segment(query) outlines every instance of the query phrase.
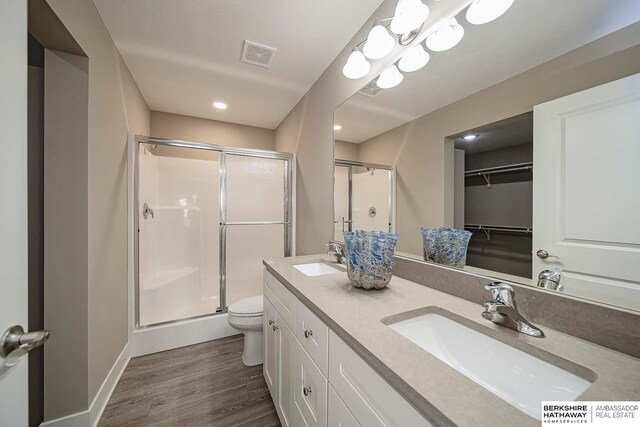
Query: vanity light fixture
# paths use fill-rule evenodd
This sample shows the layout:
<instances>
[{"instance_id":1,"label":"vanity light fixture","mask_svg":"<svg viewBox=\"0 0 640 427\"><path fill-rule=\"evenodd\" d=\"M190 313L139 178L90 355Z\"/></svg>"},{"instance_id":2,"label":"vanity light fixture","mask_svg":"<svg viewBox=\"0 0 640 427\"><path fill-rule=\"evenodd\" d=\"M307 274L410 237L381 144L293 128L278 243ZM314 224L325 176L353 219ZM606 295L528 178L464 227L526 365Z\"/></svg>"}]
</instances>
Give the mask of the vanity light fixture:
<instances>
[{"instance_id":1,"label":"vanity light fixture","mask_svg":"<svg viewBox=\"0 0 640 427\"><path fill-rule=\"evenodd\" d=\"M470 135L465 135L463 138L464 140L469 141L476 139L479 135L477 134L468 134Z\"/></svg>"},{"instance_id":2,"label":"vanity light fixture","mask_svg":"<svg viewBox=\"0 0 640 427\"><path fill-rule=\"evenodd\" d=\"M371 66L369 62L366 59L363 53L356 46L350 54L344 67L343 68L343 75L350 79L357 79L361 78L365 76L369 73Z\"/></svg>"},{"instance_id":3,"label":"vanity light fixture","mask_svg":"<svg viewBox=\"0 0 640 427\"><path fill-rule=\"evenodd\" d=\"M227 104L223 103L225 102L215 101L217 102L213 102L213 104L212 104L214 108L223 110L228 108Z\"/></svg>"},{"instance_id":4,"label":"vanity light fixture","mask_svg":"<svg viewBox=\"0 0 640 427\"><path fill-rule=\"evenodd\" d=\"M510 8L514 0L474 0L467 10L466 17L467 21L472 24L478 25L490 22L502 15Z\"/></svg>"},{"instance_id":5,"label":"vanity light fixture","mask_svg":"<svg viewBox=\"0 0 640 427\"><path fill-rule=\"evenodd\" d=\"M334 130L337 131L342 129L342 126L338 124L335 124L334 126Z\"/></svg>"},{"instance_id":6,"label":"vanity light fixture","mask_svg":"<svg viewBox=\"0 0 640 427\"><path fill-rule=\"evenodd\" d=\"M370 59L379 59L384 57L390 53L395 46L395 40L389 33L387 29L380 21L376 21L368 36L367 40L363 47L364 56Z\"/></svg>"},{"instance_id":7,"label":"vanity light fixture","mask_svg":"<svg viewBox=\"0 0 640 427\"><path fill-rule=\"evenodd\" d=\"M428 36L426 40L426 45L430 50L438 52L447 50L453 47L459 43L463 37L464 33L464 29L457 21L455 17L450 19L447 23Z\"/></svg>"},{"instance_id":8,"label":"vanity light fixture","mask_svg":"<svg viewBox=\"0 0 640 427\"><path fill-rule=\"evenodd\" d=\"M376 83L379 88L386 89L391 88L396 86L402 82L404 76L398 69L394 63L380 74Z\"/></svg>"},{"instance_id":9,"label":"vanity light fixture","mask_svg":"<svg viewBox=\"0 0 640 427\"><path fill-rule=\"evenodd\" d=\"M413 31L418 29L426 20L429 14L429 8L420 0L399 0L396 7L394 16L391 22L390 28L393 33L400 35L411 33Z\"/></svg>"},{"instance_id":10,"label":"vanity light fixture","mask_svg":"<svg viewBox=\"0 0 640 427\"><path fill-rule=\"evenodd\" d=\"M407 53L402 57L398 63L398 67L401 71L406 72L411 72L416 71L420 69L426 65L430 61L430 56L428 52L423 47L422 43L421 43L409 49Z\"/></svg>"}]
</instances>

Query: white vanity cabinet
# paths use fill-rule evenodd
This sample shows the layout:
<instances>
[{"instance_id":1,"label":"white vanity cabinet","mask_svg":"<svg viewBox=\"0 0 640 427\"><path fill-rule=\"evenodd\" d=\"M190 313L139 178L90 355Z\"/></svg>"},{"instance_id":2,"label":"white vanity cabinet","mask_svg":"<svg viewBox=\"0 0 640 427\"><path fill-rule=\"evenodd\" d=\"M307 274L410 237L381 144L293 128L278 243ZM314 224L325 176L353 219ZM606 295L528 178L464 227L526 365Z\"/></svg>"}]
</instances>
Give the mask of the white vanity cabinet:
<instances>
[{"instance_id":1,"label":"white vanity cabinet","mask_svg":"<svg viewBox=\"0 0 640 427\"><path fill-rule=\"evenodd\" d=\"M265 270L264 291L264 376L282 425L291 427L362 426L427 426L431 425L383 379L283 285Z\"/></svg>"}]
</instances>

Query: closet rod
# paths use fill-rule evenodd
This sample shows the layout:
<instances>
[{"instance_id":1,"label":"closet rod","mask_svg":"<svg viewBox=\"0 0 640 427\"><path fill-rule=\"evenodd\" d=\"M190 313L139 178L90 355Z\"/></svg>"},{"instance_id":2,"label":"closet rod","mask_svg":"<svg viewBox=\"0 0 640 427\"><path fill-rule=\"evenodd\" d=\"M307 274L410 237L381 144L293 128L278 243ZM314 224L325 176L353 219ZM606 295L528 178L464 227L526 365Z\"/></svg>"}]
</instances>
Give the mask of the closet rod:
<instances>
[{"instance_id":1,"label":"closet rod","mask_svg":"<svg viewBox=\"0 0 640 427\"><path fill-rule=\"evenodd\" d=\"M488 175L498 173L510 172L524 170L533 170L533 162L529 162L525 163L514 164L496 167L480 169L465 171L465 176L473 176Z\"/></svg>"},{"instance_id":2,"label":"closet rod","mask_svg":"<svg viewBox=\"0 0 640 427\"><path fill-rule=\"evenodd\" d=\"M531 227L509 226L484 225L480 224L465 224L465 229L483 230L492 231L518 232L523 233L533 233L533 229Z\"/></svg>"}]
</instances>

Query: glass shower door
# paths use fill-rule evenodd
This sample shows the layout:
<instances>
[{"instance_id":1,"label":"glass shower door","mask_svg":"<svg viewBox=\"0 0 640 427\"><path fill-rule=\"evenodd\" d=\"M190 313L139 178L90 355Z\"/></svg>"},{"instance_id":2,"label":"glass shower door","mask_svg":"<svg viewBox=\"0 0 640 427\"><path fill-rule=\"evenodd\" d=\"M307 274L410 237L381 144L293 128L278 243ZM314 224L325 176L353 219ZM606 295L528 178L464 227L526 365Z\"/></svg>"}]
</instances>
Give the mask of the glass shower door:
<instances>
[{"instance_id":1,"label":"glass shower door","mask_svg":"<svg viewBox=\"0 0 640 427\"><path fill-rule=\"evenodd\" d=\"M223 186L226 190L226 202L221 211L221 238L226 247L224 267L221 275L226 297L226 306L246 297L262 294L263 272L262 260L281 258L288 255L290 249L289 234L289 190L290 184L288 176L289 161L279 158L234 154L223 154L224 158Z\"/></svg>"},{"instance_id":2,"label":"glass shower door","mask_svg":"<svg viewBox=\"0 0 640 427\"><path fill-rule=\"evenodd\" d=\"M214 151L140 143L138 160L138 325L145 326L215 313L220 304L219 297L219 237L220 187L219 182L220 154Z\"/></svg>"},{"instance_id":3,"label":"glass shower door","mask_svg":"<svg viewBox=\"0 0 640 427\"><path fill-rule=\"evenodd\" d=\"M343 241L343 231L351 231L351 166L334 165L334 240L339 241Z\"/></svg>"}]
</instances>

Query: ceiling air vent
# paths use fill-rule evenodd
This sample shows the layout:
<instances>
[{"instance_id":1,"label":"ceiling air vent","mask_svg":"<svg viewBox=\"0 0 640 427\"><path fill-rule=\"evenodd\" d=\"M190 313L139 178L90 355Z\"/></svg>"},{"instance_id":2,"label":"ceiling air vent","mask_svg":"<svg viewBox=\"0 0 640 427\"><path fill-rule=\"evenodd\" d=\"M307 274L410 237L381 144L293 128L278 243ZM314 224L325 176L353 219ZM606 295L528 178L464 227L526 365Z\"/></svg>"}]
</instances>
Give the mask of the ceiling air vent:
<instances>
[{"instance_id":1,"label":"ceiling air vent","mask_svg":"<svg viewBox=\"0 0 640 427\"><path fill-rule=\"evenodd\" d=\"M245 40L242 55L242 60L243 62L267 68L271 68L273 57L277 50L278 49Z\"/></svg>"},{"instance_id":2,"label":"ceiling air vent","mask_svg":"<svg viewBox=\"0 0 640 427\"><path fill-rule=\"evenodd\" d=\"M373 97L379 93L382 89L383 88L378 87L376 83L377 79L374 79L368 83L357 92L359 93L366 96Z\"/></svg>"}]
</instances>

